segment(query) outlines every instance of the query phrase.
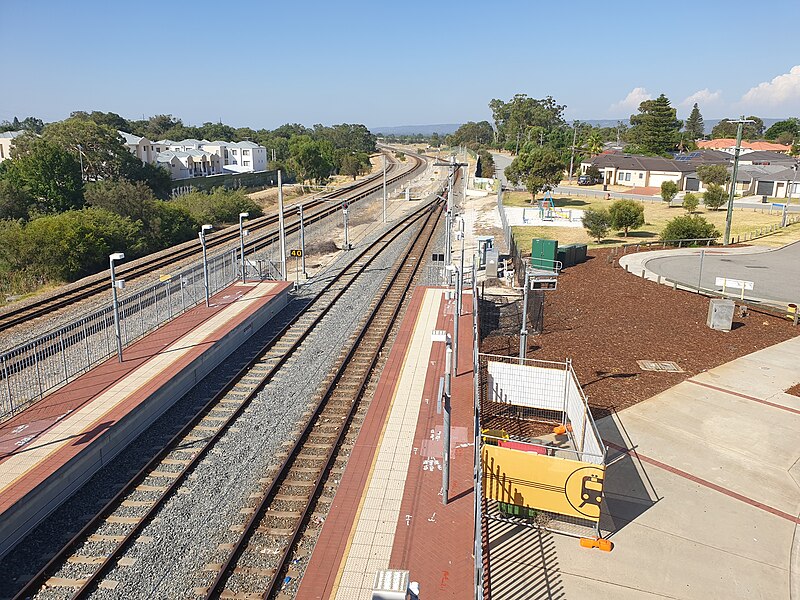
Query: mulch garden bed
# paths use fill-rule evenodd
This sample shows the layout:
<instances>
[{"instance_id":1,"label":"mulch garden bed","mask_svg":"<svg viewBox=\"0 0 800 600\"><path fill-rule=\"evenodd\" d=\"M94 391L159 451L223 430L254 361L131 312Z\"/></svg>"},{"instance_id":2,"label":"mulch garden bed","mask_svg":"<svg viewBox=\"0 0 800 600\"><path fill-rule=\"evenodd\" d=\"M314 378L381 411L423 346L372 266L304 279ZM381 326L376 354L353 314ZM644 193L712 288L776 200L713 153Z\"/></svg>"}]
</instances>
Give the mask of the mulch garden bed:
<instances>
[{"instance_id":1,"label":"mulch garden bed","mask_svg":"<svg viewBox=\"0 0 800 600\"><path fill-rule=\"evenodd\" d=\"M613 409L619 410L644 400L694 375L800 334L800 329L787 320L751 309L747 317L741 318L736 314L732 331L727 333L713 330L706 326L709 298L648 281L629 273L609 260L609 249L593 250L587 262L564 270L559 278L557 290L545 293L544 332L528 336L528 358L562 361L571 357L573 366L596 417L604 416ZM514 330L506 328L499 333L489 333L480 346L483 353L517 355L519 340L517 335L502 335ZM684 371L680 373L644 371L637 365L638 360L673 361Z\"/></svg>"}]
</instances>

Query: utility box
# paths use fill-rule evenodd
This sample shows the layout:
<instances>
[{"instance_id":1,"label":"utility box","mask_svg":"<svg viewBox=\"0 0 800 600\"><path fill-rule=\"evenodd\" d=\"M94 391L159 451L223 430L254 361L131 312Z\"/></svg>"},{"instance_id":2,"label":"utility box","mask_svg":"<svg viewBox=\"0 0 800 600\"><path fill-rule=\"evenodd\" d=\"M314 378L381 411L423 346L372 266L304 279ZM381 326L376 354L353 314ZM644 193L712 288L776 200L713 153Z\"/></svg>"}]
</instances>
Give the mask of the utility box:
<instances>
[{"instance_id":1,"label":"utility box","mask_svg":"<svg viewBox=\"0 0 800 600\"><path fill-rule=\"evenodd\" d=\"M499 255L498 251L489 249L485 254L485 272L486 278L497 278L498 276Z\"/></svg>"},{"instance_id":2,"label":"utility box","mask_svg":"<svg viewBox=\"0 0 800 600\"><path fill-rule=\"evenodd\" d=\"M575 252L575 260L574 264L578 264L586 261L587 257L587 244L574 244Z\"/></svg>"},{"instance_id":3,"label":"utility box","mask_svg":"<svg viewBox=\"0 0 800 600\"><path fill-rule=\"evenodd\" d=\"M549 270L553 270L555 261L557 260L558 244L558 240L540 239L532 239L531 267L535 268Z\"/></svg>"},{"instance_id":4,"label":"utility box","mask_svg":"<svg viewBox=\"0 0 800 600\"><path fill-rule=\"evenodd\" d=\"M371 600L406 600L409 583L409 570L378 570L375 576Z\"/></svg>"},{"instance_id":5,"label":"utility box","mask_svg":"<svg viewBox=\"0 0 800 600\"><path fill-rule=\"evenodd\" d=\"M707 321L707 325L714 330L724 331L728 332L731 330L733 317L735 309L735 303L733 300L717 298L712 298L710 301Z\"/></svg>"}]
</instances>

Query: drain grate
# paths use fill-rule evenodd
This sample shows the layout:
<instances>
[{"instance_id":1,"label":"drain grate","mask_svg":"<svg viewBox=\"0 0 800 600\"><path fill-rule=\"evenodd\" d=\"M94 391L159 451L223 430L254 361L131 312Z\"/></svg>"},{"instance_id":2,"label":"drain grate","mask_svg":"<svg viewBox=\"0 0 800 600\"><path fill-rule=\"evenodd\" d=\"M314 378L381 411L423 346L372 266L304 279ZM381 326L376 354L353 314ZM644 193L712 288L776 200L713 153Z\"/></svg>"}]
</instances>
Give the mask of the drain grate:
<instances>
[{"instance_id":1,"label":"drain grate","mask_svg":"<svg viewBox=\"0 0 800 600\"><path fill-rule=\"evenodd\" d=\"M675 362L671 361L660 361L640 360L636 362L643 371L649 371L668 372L679 373L684 371Z\"/></svg>"}]
</instances>

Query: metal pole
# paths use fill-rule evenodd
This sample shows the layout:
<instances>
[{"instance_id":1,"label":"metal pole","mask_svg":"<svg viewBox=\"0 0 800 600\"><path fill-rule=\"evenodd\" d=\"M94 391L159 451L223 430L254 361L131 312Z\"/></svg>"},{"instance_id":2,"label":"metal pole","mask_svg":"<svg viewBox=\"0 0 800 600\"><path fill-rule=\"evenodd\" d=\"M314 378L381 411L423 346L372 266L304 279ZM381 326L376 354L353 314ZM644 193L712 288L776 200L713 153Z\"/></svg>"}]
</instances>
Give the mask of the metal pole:
<instances>
[{"instance_id":1,"label":"metal pole","mask_svg":"<svg viewBox=\"0 0 800 600\"><path fill-rule=\"evenodd\" d=\"M462 272L456 269L456 308L454 316L454 349L455 353L454 364L454 372L457 377L458 374L459 334L459 318L461 311L462 278L463 276Z\"/></svg>"},{"instance_id":2,"label":"metal pole","mask_svg":"<svg viewBox=\"0 0 800 600\"><path fill-rule=\"evenodd\" d=\"M249 213L240 213L239 218L240 247L241 267L241 275L242 283L246 283L245 253L244 250L244 237L243 222L243 218L249 217Z\"/></svg>"},{"instance_id":3,"label":"metal pole","mask_svg":"<svg viewBox=\"0 0 800 600\"><path fill-rule=\"evenodd\" d=\"M452 348L450 343L447 343L446 352L444 402L443 429L443 457L442 480L442 502L445 507L448 503L449 487L450 436L451 396L451 376Z\"/></svg>"},{"instance_id":4,"label":"metal pole","mask_svg":"<svg viewBox=\"0 0 800 600\"><path fill-rule=\"evenodd\" d=\"M701 287L702 273L704 258L705 249L702 249L700 255L699 273L698 278L698 291L699 293Z\"/></svg>"},{"instance_id":5,"label":"metal pole","mask_svg":"<svg viewBox=\"0 0 800 600\"><path fill-rule=\"evenodd\" d=\"M523 303L522 323L520 331L519 362L521 365L526 357L527 349L527 307L528 303L529 273L526 267L524 282Z\"/></svg>"},{"instance_id":6,"label":"metal pole","mask_svg":"<svg viewBox=\"0 0 800 600\"><path fill-rule=\"evenodd\" d=\"M741 142L743 131L743 126L745 122L753 122L751 121L746 121L743 115L738 123L736 144L735 151L731 185L729 195L729 200L726 219L725 236L723 240L723 245L728 245L730 242L730 237L732 221L733 205L737 178L738 170L738 165L741 147Z\"/></svg>"},{"instance_id":7,"label":"metal pole","mask_svg":"<svg viewBox=\"0 0 800 600\"><path fill-rule=\"evenodd\" d=\"M577 139L577 128L573 122L573 142L571 150L570 164L569 169L569 182L571 185L573 178L573 173L574 157L575 147Z\"/></svg>"},{"instance_id":8,"label":"metal pole","mask_svg":"<svg viewBox=\"0 0 800 600\"><path fill-rule=\"evenodd\" d=\"M383 224L387 223L387 190L386 167L386 155L382 153L383 165Z\"/></svg>"},{"instance_id":9,"label":"metal pole","mask_svg":"<svg viewBox=\"0 0 800 600\"><path fill-rule=\"evenodd\" d=\"M303 206L302 203L299 207L300 229L301 258L302 262L302 270L304 278L307 278L306 266L305 245L304 220L304 215Z\"/></svg>"},{"instance_id":10,"label":"metal pole","mask_svg":"<svg viewBox=\"0 0 800 600\"><path fill-rule=\"evenodd\" d=\"M203 268L204 278L204 286L206 306L208 307L210 304L209 275L208 270L207 256L205 238L205 226L202 227L199 233L199 237L202 247Z\"/></svg>"},{"instance_id":11,"label":"metal pole","mask_svg":"<svg viewBox=\"0 0 800 600\"><path fill-rule=\"evenodd\" d=\"M114 321L117 352L119 362L123 362L122 353L122 347L120 325L119 308L116 277L115 276L114 261L124 259L124 253L116 253L109 256L112 291L112 300Z\"/></svg>"},{"instance_id":12,"label":"metal pole","mask_svg":"<svg viewBox=\"0 0 800 600\"><path fill-rule=\"evenodd\" d=\"M346 251L350 249L349 239L348 224L348 207L347 203L343 203L343 209L344 231L344 248Z\"/></svg>"},{"instance_id":13,"label":"metal pole","mask_svg":"<svg viewBox=\"0 0 800 600\"><path fill-rule=\"evenodd\" d=\"M278 170L278 202L279 224L279 238L281 265L281 279L287 281L286 256L285 225L284 222L284 209L282 183L282 174L281 170Z\"/></svg>"}]
</instances>

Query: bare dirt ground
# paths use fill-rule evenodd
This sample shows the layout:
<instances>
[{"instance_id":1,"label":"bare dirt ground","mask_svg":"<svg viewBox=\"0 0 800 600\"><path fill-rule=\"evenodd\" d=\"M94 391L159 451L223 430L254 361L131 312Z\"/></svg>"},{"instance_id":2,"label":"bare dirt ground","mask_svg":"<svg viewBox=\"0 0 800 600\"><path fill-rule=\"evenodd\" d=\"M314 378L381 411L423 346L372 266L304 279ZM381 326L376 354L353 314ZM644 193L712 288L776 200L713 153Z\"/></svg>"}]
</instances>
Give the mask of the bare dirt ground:
<instances>
[{"instance_id":1,"label":"bare dirt ground","mask_svg":"<svg viewBox=\"0 0 800 600\"><path fill-rule=\"evenodd\" d=\"M545 293L543 334L528 336L528 358L562 361L570 357L596 417L604 416L612 409L621 409L646 399L696 374L800 334L800 327L794 327L789 320L751 310L748 318L734 318L733 330L727 333L713 330L706 326L709 298L643 280L608 262L609 250L596 248L585 263L565 269L559 279L557 291ZM511 309L492 331L485 331L482 352L516 356L519 346L519 317ZM641 371L637 360L674 361L684 371L680 373Z\"/></svg>"}]
</instances>

